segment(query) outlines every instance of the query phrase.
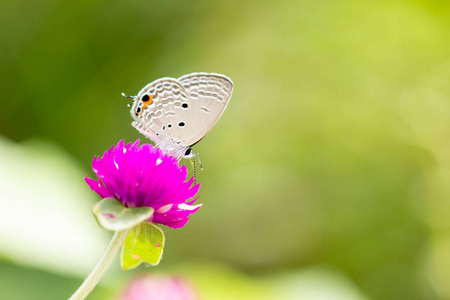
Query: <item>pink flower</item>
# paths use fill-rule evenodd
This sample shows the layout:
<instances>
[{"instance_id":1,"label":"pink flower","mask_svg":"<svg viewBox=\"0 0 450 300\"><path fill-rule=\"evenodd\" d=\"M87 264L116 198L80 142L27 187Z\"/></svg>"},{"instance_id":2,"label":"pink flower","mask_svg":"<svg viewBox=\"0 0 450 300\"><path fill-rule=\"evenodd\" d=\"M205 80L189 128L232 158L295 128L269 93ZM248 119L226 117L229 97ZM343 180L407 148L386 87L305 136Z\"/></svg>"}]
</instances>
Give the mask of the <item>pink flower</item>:
<instances>
[{"instance_id":1,"label":"pink flower","mask_svg":"<svg viewBox=\"0 0 450 300\"><path fill-rule=\"evenodd\" d=\"M181 278L165 276L166 277L148 276L141 276L132 280L119 299L122 300L197 300L198 296L192 286L187 282Z\"/></svg>"},{"instance_id":2,"label":"pink flower","mask_svg":"<svg viewBox=\"0 0 450 300\"><path fill-rule=\"evenodd\" d=\"M115 148L114 146L101 157L95 157L92 166L98 180L91 179L86 176L85 180L91 188L103 198L112 197L118 199L125 207L138 207L147 206L152 207L155 211L152 217L146 221L162 224L174 228L181 228L187 223L189 215L197 211L201 205L192 205L197 198L190 200L195 197L199 189L199 184L193 186L194 179L187 180L187 171L184 165L180 167L176 158L163 153L160 149L147 144L139 145L139 140L132 144L125 145L122 139Z\"/></svg>"}]
</instances>

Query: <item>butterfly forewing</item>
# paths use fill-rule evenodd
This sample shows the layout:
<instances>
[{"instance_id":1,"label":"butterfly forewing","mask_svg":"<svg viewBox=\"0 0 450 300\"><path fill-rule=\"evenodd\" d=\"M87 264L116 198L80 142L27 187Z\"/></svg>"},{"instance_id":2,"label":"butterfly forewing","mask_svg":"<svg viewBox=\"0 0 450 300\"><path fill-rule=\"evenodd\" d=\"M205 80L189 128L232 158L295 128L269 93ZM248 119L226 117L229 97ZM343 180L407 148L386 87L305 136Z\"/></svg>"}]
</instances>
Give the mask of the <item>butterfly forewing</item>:
<instances>
[{"instance_id":1,"label":"butterfly forewing","mask_svg":"<svg viewBox=\"0 0 450 300\"><path fill-rule=\"evenodd\" d=\"M177 79L183 85L189 96L189 107L191 123L188 130L184 131L183 141L183 145L190 146L196 143L205 136L208 131L213 127L220 117L225 109L230 99L233 88L233 82L227 77L223 75L212 73L190 73Z\"/></svg>"},{"instance_id":2,"label":"butterfly forewing","mask_svg":"<svg viewBox=\"0 0 450 300\"><path fill-rule=\"evenodd\" d=\"M150 83L139 92L133 104L131 111L132 116L135 120L132 124L137 130L159 144L162 139L166 141L170 139L181 144L191 129L190 123L189 98L188 93L178 80L171 78L162 78Z\"/></svg>"}]
</instances>

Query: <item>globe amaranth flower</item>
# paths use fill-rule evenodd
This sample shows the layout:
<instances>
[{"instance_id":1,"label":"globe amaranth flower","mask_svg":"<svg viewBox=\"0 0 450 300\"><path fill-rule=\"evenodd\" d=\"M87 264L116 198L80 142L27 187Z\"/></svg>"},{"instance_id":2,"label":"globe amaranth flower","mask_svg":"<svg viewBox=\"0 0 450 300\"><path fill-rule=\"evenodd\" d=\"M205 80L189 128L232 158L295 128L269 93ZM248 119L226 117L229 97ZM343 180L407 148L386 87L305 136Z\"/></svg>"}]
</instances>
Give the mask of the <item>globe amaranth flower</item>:
<instances>
[{"instance_id":1,"label":"globe amaranth flower","mask_svg":"<svg viewBox=\"0 0 450 300\"><path fill-rule=\"evenodd\" d=\"M193 186L194 179L187 180L187 170L184 165L180 167L177 159L169 155L163 153L160 149L148 144L139 145L139 140L132 144L125 145L122 139L114 148L114 146L101 157L95 157L92 166L98 180L90 179L86 175L85 179L89 186L103 198L112 197L118 199L126 208L147 206L154 208L154 214L148 221L165 225L174 228L181 228L187 223L189 215L197 211L201 205L192 205L197 199L191 200L197 193L199 189L199 184Z\"/></svg>"},{"instance_id":2,"label":"globe amaranth flower","mask_svg":"<svg viewBox=\"0 0 450 300\"><path fill-rule=\"evenodd\" d=\"M198 300L199 297L193 286L189 282L182 278L169 276L142 276L134 278L123 292L119 299L122 300Z\"/></svg>"}]
</instances>

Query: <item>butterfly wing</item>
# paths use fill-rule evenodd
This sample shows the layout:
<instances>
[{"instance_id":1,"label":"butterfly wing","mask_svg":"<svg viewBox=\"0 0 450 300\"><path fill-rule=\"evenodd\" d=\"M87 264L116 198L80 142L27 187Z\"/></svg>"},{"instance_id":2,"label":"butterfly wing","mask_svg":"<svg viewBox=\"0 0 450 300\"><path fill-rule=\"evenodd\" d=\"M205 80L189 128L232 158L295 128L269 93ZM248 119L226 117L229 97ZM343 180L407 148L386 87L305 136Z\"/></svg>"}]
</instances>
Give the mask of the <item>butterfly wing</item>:
<instances>
[{"instance_id":1,"label":"butterfly wing","mask_svg":"<svg viewBox=\"0 0 450 300\"><path fill-rule=\"evenodd\" d=\"M136 97L131 110L131 114L135 120L132 124L138 131L154 141L155 143L159 144L161 140L166 141L171 140L182 143L186 133L190 131L192 126L188 120L190 120L190 113L188 107L188 93L179 81L173 78L161 78L150 83L141 90Z\"/></svg>"},{"instance_id":2,"label":"butterfly wing","mask_svg":"<svg viewBox=\"0 0 450 300\"><path fill-rule=\"evenodd\" d=\"M191 73L178 78L179 81L187 92L189 96L189 101L190 123L189 130L184 131L183 142L183 146L190 146L196 143L204 137L216 123L224 111L231 97L233 88L233 82L227 77L221 74L209 73Z\"/></svg>"}]
</instances>

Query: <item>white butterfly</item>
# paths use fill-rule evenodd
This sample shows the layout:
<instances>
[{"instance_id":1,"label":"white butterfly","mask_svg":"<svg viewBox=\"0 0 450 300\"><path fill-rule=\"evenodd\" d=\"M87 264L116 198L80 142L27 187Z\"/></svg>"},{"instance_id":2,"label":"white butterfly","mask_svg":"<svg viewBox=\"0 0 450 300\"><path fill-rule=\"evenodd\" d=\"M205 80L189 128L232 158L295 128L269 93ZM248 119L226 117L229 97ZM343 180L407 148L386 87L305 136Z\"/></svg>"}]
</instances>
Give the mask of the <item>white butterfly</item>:
<instances>
[{"instance_id":1,"label":"white butterfly","mask_svg":"<svg viewBox=\"0 0 450 300\"><path fill-rule=\"evenodd\" d=\"M176 79L167 77L156 80L148 84L135 97L128 97L134 99L131 110L131 114L135 120L132 124L138 131L155 142L164 152L177 157L190 158L196 155L190 148L201 140L213 127L224 111L231 97L234 83L224 75L212 73L191 73Z\"/></svg>"}]
</instances>

